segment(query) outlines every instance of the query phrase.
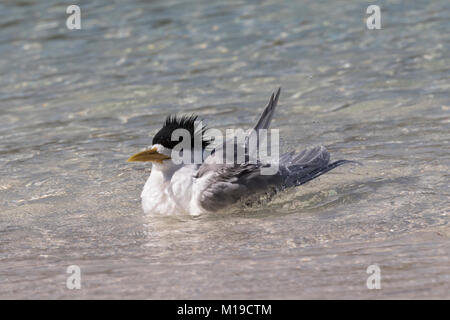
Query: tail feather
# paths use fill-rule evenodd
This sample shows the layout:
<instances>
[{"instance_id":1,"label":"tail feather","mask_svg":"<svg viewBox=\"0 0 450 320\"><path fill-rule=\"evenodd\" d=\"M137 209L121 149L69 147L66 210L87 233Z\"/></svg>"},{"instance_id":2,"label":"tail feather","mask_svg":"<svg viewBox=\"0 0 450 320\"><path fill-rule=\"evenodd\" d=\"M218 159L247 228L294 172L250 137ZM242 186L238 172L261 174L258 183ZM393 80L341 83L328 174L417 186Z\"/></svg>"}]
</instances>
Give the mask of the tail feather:
<instances>
[{"instance_id":1,"label":"tail feather","mask_svg":"<svg viewBox=\"0 0 450 320\"><path fill-rule=\"evenodd\" d=\"M337 167L347 163L352 163L361 164L359 163L354 161L348 160L338 160L336 161L331 163L324 167L321 167L314 170L310 172L305 175L301 176L297 179L296 178L295 186L298 186L310 181L328 172Z\"/></svg>"},{"instance_id":2,"label":"tail feather","mask_svg":"<svg viewBox=\"0 0 450 320\"><path fill-rule=\"evenodd\" d=\"M285 177L284 185L288 187L301 185L318 177L341 165L348 163L354 163L361 164L357 162L348 160L340 160L329 163L330 156L325 147L321 146L310 148L308 148L297 154L291 152L284 154L280 157L280 163L286 172L283 174Z\"/></svg>"}]
</instances>

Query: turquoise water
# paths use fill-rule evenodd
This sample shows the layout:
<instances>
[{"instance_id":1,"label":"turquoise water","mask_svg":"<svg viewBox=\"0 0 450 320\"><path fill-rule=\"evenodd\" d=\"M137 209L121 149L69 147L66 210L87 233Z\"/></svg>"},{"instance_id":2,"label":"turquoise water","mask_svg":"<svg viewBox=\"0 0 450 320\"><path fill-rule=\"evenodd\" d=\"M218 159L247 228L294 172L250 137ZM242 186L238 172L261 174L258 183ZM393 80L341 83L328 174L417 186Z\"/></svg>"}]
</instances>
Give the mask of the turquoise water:
<instances>
[{"instance_id":1,"label":"turquoise water","mask_svg":"<svg viewBox=\"0 0 450 320\"><path fill-rule=\"evenodd\" d=\"M0 298L9 298L329 298L449 298L449 262L450 72L449 1L381 1L382 30L367 30L365 22L366 1L295 2L291 1L150 1L80 1L82 30L66 29L66 5L59 1L27 1L0 3ZM149 165L126 163L128 157L148 145L168 113L198 113L212 128L251 127L270 95L280 85L283 89L273 127L280 129L283 151L298 150L311 145L325 144L335 159L352 159L364 163L363 167L343 166L299 188L281 194L268 204L222 214L199 217L152 218L143 216L139 195L151 169ZM83 273L81 290L66 289L66 267L77 264ZM380 265L382 290L368 290L366 268L373 264Z\"/></svg>"}]
</instances>

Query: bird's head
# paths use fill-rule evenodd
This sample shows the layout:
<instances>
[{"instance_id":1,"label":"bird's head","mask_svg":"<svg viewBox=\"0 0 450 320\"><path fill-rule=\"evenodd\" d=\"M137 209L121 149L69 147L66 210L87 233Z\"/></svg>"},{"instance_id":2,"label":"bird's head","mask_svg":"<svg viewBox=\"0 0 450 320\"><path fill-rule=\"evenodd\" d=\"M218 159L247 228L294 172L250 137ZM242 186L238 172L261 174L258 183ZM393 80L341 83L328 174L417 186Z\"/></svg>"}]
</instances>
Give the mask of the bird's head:
<instances>
[{"instance_id":1,"label":"bird's head","mask_svg":"<svg viewBox=\"0 0 450 320\"><path fill-rule=\"evenodd\" d=\"M162 163L172 159L172 150L180 143L188 143L186 144L190 149L190 153L193 153L197 149L203 151L212 141L205 139L204 134L207 128L197 118L195 115L178 117L169 115L166 119L161 129L157 132L153 138L152 145L146 150L138 153L132 156L128 159L128 162L146 162L150 161L154 163L162 164ZM182 148L180 152L186 152ZM187 138L187 142L183 140ZM183 129L178 131L177 129Z\"/></svg>"}]
</instances>

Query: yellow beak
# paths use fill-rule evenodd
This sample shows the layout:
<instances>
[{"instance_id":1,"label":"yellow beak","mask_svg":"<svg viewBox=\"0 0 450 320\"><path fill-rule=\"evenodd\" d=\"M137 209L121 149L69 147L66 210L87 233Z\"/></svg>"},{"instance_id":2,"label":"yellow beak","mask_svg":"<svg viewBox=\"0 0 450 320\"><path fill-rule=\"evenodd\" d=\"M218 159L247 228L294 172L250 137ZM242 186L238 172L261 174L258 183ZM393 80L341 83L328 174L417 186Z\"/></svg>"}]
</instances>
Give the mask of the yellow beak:
<instances>
[{"instance_id":1,"label":"yellow beak","mask_svg":"<svg viewBox=\"0 0 450 320\"><path fill-rule=\"evenodd\" d=\"M130 162L146 162L151 161L161 163L165 160L167 159L171 159L170 157L163 154L157 152L156 147L154 147L154 148L140 152L130 157L127 161Z\"/></svg>"}]
</instances>

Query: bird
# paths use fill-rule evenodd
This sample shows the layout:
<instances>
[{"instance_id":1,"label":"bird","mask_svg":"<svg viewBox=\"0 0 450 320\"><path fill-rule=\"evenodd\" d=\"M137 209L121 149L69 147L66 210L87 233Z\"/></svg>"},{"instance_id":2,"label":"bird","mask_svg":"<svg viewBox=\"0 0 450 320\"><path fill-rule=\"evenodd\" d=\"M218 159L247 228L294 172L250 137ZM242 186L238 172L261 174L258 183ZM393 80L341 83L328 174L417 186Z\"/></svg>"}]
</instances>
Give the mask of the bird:
<instances>
[{"instance_id":1,"label":"bird","mask_svg":"<svg viewBox=\"0 0 450 320\"><path fill-rule=\"evenodd\" d=\"M147 149L137 153L129 158L127 162L152 162L151 173L142 190L141 197L144 214L151 215L171 215L184 214L195 216L222 211L231 206L240 202L247 203L254 201L259 196L275 194L285 189L300 186L341 165L348 163L358 163L350 160L338 160L330 163L330 154L324 146L317 146L308 148L298 153L293 151L282 154L278 159L276 172L272 174L262 174L263 170L272 164L262 161L250 161L249 141L260 133L269 128L271 122L278 104L281 88L272 94L268 103L253 128L247 135L244 143L238 143L234 140L227 140L222 144L213 146L212 139L206 137L207 127L202 124L198 124L198 115L184 116L168 115L161 129L154 135L151 146ZM172 136L176 129L185 129L190 135L190 148L181 149L182 154L189 155L199 152L206 157L198 163L186 163L174 161L173 152L179 141L173 141ZM216 160L223 158L226 150L225 143L234 143L234 149L244 148L245 152L244 161L221 162ZM200 139L201 143L194 144L195 139Z\"/></svg>"}]
</instances>

